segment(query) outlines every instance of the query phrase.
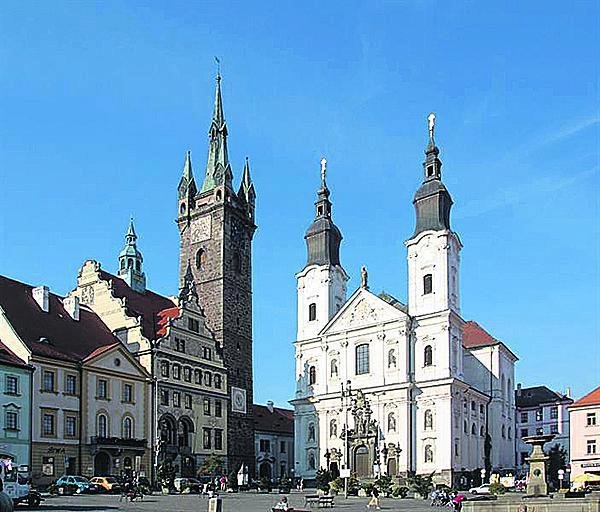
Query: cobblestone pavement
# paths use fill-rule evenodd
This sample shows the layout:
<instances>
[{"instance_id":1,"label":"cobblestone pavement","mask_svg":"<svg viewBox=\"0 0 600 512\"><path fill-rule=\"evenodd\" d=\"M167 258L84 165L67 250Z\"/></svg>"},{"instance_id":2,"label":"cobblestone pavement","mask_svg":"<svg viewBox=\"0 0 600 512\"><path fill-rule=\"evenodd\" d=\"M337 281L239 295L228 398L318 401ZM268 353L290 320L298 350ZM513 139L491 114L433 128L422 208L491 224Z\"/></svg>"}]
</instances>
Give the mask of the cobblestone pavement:
<instances>
[{"instance_id":1,"label":"cobblestone pavement","mask_svg":"<svg viewBox=\"0 0 600 512\"><path fill-rule=\"evenodd\" d=\"M165 496L156 494L145 497L144 501L131 503L120 502L118 496L108 495L91 495L47 498L39 509L58 512L110 512L117 511L140 512L206 512L208 508L208 498L195 495L175 495ZM267 494L243 493L223 495L223 512L270 512L272 507L279 499L279 495L275 493ZM401 500L393 499L382 499L382 510L416 512L422 512L436 510L445 511L449 508L432 509L427 501L408 499ZM368 498L351 497L346 500L338 495L335 499L333 511L354 512L365 511ZM290 506L303 509L304 499L303 495L295 492L289 495ZM311 510L328 510L315 508Z\"/></svg>"}]
</instances>

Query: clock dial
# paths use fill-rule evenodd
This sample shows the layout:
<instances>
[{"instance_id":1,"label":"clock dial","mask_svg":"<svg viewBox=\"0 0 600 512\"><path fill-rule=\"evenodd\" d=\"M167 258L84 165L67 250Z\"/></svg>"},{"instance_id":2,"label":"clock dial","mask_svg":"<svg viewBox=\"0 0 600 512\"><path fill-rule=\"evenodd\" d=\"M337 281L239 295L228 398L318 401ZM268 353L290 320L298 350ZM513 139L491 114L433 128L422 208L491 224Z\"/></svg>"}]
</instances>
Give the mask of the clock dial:
<instances>
[{"instance_id":1,"label":"clock dial","mask_svg":"<svg viewBox=\"0 0 600 512\"><path fill-rule=\"evenodd\" d=\"M191 234L191 239L192 243L202 242L211 239L211 216L206 216L200 218L195 221L192 227Z\"/></svg>"}]
</instances>

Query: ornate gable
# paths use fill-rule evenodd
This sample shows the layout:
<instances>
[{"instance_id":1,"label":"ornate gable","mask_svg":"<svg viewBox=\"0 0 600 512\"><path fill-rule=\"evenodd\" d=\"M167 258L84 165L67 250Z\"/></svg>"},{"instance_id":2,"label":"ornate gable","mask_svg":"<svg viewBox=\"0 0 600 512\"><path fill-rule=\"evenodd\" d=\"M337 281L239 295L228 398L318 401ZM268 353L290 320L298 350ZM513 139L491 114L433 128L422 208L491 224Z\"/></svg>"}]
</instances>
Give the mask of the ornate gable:
<instances>
[{"instance_id":1,"label":"ornate gable","mask_svg":"<svg viewBox=\"0 0 600 512\"><path fill-rule=\"evenodd\" d=\"M340 331L349 330L389 321L398 320L406 318L406 313L391 305L387 302L371 292L367 289L359 288L339 311L322 330L320 334L329 334Z\"/></svg>"}]
</instances>

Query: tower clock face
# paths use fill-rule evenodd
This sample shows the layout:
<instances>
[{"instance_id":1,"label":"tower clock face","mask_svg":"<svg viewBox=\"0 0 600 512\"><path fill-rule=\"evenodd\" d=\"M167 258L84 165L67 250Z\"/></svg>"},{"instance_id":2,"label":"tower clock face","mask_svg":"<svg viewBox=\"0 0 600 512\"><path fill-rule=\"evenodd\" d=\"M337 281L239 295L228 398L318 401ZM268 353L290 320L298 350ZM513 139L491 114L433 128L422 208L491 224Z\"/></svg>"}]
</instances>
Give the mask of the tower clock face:
<instances>
[{"instance_id":1,"label":"tower clock face","mask_svg":"<svg viewBox=\"0 0 600 512\"><path fill-rule=\"evenodd\" d=\"M232 387L231 395L232 405L232 411L240 413L246 413L246 390L240 388Z\"/></svg>"},{"instance_id":2,"label":"tower clock face","mask_svg":"<svg viewBox=\"0 0 600 512\"><path fill-rule=\"evenodd\" d=\"M191 229L191 239L192 243L195 243L205 241L211 239L211 219L210 215L199 218L196 220Z\"/></svg>"}]
</instances>

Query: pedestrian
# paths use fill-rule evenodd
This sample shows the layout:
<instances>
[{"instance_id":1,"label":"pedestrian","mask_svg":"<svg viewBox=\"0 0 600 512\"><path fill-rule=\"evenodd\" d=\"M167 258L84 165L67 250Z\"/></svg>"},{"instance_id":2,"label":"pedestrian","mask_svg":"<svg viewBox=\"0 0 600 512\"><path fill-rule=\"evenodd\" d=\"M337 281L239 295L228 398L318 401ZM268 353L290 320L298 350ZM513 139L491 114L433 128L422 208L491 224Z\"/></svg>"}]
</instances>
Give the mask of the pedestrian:
<instances>
[{"instance_id":1,"label":"pedestrian","mask_svg":"<svg viewBox=\"0 0 600 512\"><path fill-rule=\"evenodd\" d=\"M378 510L380 509L379 494L377 487L373 486L371 493L371 499L368 504L366 508L375 508Z\"/></svg>"},{"instance_id":2,"label":"pedestrian","mask_svg":"<svg viewBox=\"0 0 600 512\"><path fill-rule=\"evenodd\" d=\"M0 477L0 512L13 512L14 508L12 499L5 493L3 491L3 482Z\"/></svg>"},{"instance_id":3,"label":"pedestrian","mask_svg":"<svg viewBox=\"0 0 600 512\"><path fill-rule=\"evenodd\" d=\"M299 492L302 492L303 490L304 485L304 481L302 477L300 478L299 487Z\"/></svg>"},{"instance_id":4,"label":"pedestrian","mask_svg":"<svg viewBox=\"0 0 600 512\"><path fill-rule=\"evenodd\" d=\"M287 497L283 496L279 502L272 508L275 510L282 510L286 511L290 510Z\"/></svg>"}]
</instances>

